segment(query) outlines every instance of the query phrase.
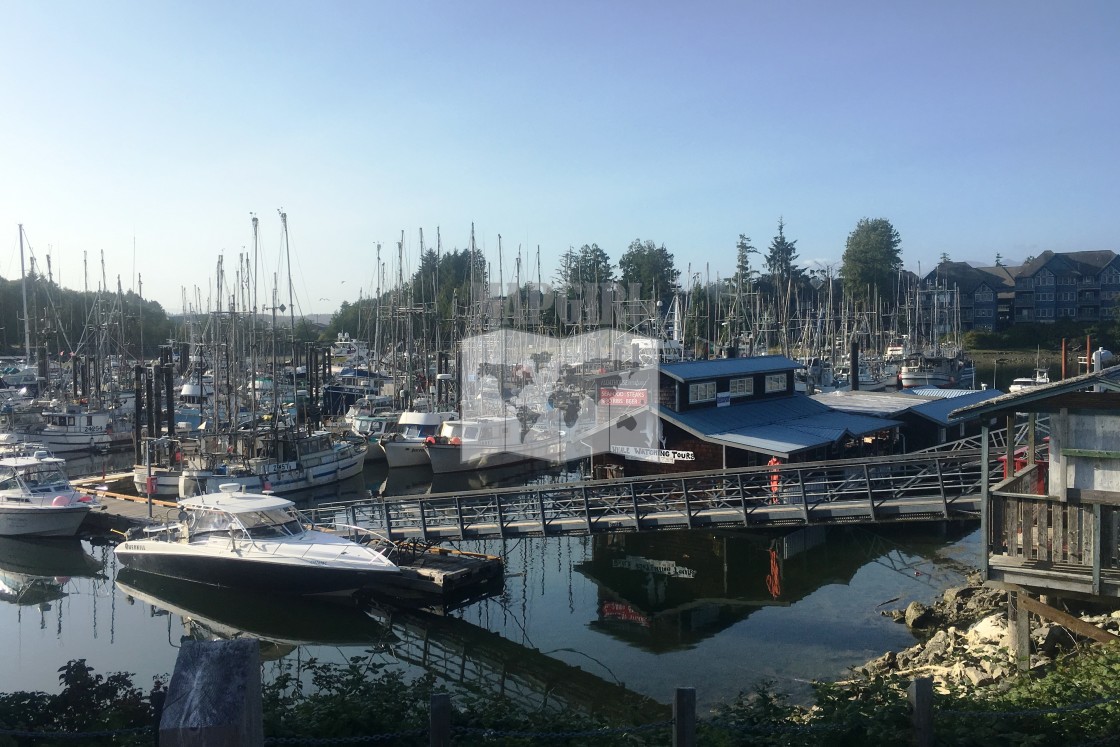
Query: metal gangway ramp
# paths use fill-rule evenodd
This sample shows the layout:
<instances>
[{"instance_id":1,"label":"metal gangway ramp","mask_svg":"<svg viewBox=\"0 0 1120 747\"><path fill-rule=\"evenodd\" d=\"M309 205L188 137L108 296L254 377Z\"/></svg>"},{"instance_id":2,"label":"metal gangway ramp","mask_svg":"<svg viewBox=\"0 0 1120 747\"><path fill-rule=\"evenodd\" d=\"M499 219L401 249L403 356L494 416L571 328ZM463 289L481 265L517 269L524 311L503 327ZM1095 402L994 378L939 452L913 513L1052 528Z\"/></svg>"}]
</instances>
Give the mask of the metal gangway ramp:
<instances>
[{"instance_id":1,"label":"metal gangway ramp","mask_svg":"<svg viewBox=\"0 0 1120 747\"><path fill-rule=\"evenodd\" d=\"M440 494L388 497L383 500L319 505L311 514L321 518L324 514L379 530L392 540L413 539L428 542L718 527L781 528L822 525L979 518L981 485L1003 469L999 461L983 466L980 449L958 449L881 457L551 484Z\"/></svg>"}]
</instances>

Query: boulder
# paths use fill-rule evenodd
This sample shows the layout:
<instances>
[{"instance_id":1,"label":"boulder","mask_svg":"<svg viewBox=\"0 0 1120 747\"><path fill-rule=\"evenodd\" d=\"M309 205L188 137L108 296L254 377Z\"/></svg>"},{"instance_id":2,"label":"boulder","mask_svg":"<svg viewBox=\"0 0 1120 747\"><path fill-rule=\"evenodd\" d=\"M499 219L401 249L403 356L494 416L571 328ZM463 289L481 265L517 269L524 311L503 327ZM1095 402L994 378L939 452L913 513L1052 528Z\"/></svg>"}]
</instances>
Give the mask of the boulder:
<instances>
[{"instance_id":1,"label":"boulder","mask_svg":"<svg viewBox=\"0 0 1120 747\"><path fill-rule=\"evenodd\" d=\"M1007 622L1003 615L997 613L986 617L973 624L965 634L966 644L974 646L986 643L1000 645L1007 633Z\"/></svg>"},{"instance_id":2,"label":"boulder","mask_svg":"<svg viewBox=\"0 0 1120 747\"><path fill-rule=\"evenodd\" d=\"M930 626L934 620L934 616L932 610L924 604L915 601L910 603L907 607L904 614L904 620L907 626L911 628L924 628Z\"/></svg>"}]
</instances>

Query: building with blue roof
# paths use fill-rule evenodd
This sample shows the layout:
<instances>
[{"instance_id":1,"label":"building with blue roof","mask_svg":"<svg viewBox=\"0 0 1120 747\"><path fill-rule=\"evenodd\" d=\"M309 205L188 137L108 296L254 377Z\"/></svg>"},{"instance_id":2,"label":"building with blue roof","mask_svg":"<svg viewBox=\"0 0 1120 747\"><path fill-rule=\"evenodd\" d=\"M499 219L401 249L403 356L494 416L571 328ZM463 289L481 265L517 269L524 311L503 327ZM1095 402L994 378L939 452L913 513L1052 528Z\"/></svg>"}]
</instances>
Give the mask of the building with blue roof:
<instances>
[{"instance_id":1,"label":"building with blue roof","mask_svg":"<svg viewBox=\"0 0 1120 747\"><path fill-rule=\"evenodd\" d=\"M900 422L891 419L838 412L794 390L794 372L801 364L783 355L744 357L666 364L657 369L658 384L657 399L631 427L635 430L657 432L658 449L639 452L600 441L611 432L600 432L596 450L609 452L619 462L626 459L626 473L705 470L769 464L770 459L808 461L851 457L894 451Z\"/></svg>"}]
</instances>

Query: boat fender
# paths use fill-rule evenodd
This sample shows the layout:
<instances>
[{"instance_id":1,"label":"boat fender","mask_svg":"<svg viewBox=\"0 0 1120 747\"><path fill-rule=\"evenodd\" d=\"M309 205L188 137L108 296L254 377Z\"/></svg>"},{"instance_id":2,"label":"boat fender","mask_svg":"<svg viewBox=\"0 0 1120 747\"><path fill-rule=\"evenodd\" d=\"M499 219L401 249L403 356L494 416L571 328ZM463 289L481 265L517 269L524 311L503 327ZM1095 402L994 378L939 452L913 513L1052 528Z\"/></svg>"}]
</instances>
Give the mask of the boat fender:
<instances>
[{"instance_id":1,"label":"boat fender","mask_svg":"<svg viewBox=\"0 0 1120 747\"><path fill-rule=\"evenodd\" d=\"M425 439L425 443L431 445L436 443L436 438L433 436L429 436Z\"/></svg>"},{"instance_id":2,"label":"boat fender","mask_svg":"<svg viewBox=\"0 0 1120 747\"><path fill-rule=\"evenodd\" d=\"M51 505L56 507L60 507L69 506L71 502L69 497L61 495L58 495L52 500Z\"/></svg>"},{"instance_id":3,"label":"boat fender","mask_svg":"<svg viewBox=\"0 0 1120 747\"><path fill-rule=\"evenodd\" d=\"M460 437L456 436L455 436L450 439L450 443L453 445L461 445L462 441Z\"/></svg>"},{"instance_id":4,"label":"boat fender","mask_svg":"<svg viewBox=\"0 0 1120 747\"><path fill-rule=\"evenodd\" d=\"M83 494L78 497L78 502L83 503L90 503L94 502L93 496Z\"/></svg>"}]
</instances>

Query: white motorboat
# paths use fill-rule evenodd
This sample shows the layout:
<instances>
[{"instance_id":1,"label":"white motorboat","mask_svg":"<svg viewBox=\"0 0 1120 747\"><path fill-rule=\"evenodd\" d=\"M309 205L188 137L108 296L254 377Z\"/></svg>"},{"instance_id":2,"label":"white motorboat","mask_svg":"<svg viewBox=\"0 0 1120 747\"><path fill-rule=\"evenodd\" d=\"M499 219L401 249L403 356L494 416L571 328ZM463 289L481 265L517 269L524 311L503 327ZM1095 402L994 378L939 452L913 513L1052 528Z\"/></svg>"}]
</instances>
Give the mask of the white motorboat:
<instances>
[{"instance_id":1,"label":"white motorboat","mask_svg":"<svg viewBox=\"0 0 1120 747\"><path fill-rule=\"evenodd\" d=\"M27 456L15 456L0 459L0 536L74 536L95 502L90 496L79 493L71 484L64 470L65 460L43 451Z\"/></svg>"},{"instance_id":2,"label":"white motorboat","mask_svg":"<svg viewBox=\"0 0 1120 747\"><path fill-rule=\"evenodd\" d=\"M381 442L388 467L426 466L431 464L425 445L428 437L433 437L437 434L442 423L457 417L457 413L450 411L437 412L417 411L406 411L401 413L396 432L382 437Z\"/></svg>"},{"instance_id":3,"label":"white motorboat","mask_svg":"<svg viewBox=\"0 0 1120 747\"><path fill-rule=\"evenodd\" d=\"M220 491L179 501L179 518L160 526L133 530L114 551L119 561L128 568L209 585L297 595L346 595L377 587L399 573L399 567L389 559L396 546L371 531L357 527L334 525L334 531L326 531L324 525L314 525L297 510L291 501L272 495L242 492L239 484L223 484Z\"/></svg>"},{"instance_id":4,"label":"white motorboat","mask_svg":"<svg viewBox=\"0 0 1120 747\"><path fill-rule=\"evenodd\" d=\"M1048 373L1048 368L1036 368L1033 377L1020 377L1013 379L1008 388L1008 392L1018 392L1045 385L1051 383Z\"/></svg>"}]
</instances>

